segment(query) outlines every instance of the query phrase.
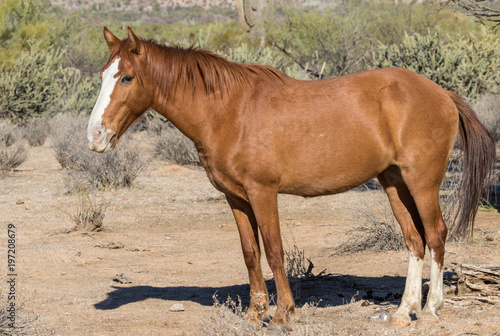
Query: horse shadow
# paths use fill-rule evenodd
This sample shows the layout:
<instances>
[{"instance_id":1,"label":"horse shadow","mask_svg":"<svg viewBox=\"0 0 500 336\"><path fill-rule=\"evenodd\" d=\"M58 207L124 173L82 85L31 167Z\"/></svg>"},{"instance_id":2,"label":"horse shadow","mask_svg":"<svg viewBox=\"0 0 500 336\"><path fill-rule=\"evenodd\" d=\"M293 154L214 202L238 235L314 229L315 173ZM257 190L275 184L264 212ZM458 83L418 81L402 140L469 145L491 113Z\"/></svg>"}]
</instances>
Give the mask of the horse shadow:
<instances>
[{"instance_id":1,"label":"horse shadow","mask_svg":"<svg viewBox=\"0 0 500 336\"><path fill-rule=\"evenodd\" d=\"M288 280L298 308L306 303L314 303L320 307L337 306L364 299L375 304L380 304L389 302L399 304L405 286L405 277L394 276L372 277L327 274L319 277L292 279ZM99 310L112 310L128 304L137 302L152 298L170 301L188 301L197 303L204 306L212 306L216 297L222 303L229 297L234 298L240 297L243 308L249 307L249 284L243 284L235 285L218 287L204 286L174 286L158 287L145 285L139 286L111 286L112 290L106 294L109 297L93 306ZM276 289L273 280L267 280L266 284L271 300L271 304L275 303Z\"/></svg>"}]
</instances>

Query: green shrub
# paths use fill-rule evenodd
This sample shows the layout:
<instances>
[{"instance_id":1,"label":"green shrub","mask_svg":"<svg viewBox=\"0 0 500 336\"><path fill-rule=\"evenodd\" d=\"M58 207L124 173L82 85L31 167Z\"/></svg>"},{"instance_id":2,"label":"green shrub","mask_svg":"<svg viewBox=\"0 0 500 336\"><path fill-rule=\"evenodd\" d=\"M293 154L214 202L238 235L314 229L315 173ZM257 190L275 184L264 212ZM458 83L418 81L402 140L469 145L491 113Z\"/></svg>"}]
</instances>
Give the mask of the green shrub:
<instances>
[{"instance_id":1,"label":"green shrub","mask_svg":"<svg viewBox=\"0 0 500 336\"><path fill-rule=\"evenodd\" d=\"M492 34L484 34L479 37L472 36L469 40L458 40L447 43L436 33L429 32L425 35L417 34L411 35L406 34L401 44L380 45L375 54L374 66L379 68L395 66L409 69L421 74L432 80L444 88L469 97L476 97L482 94L500 92L500 41Z\"/></svg>"},{"instance_id":2,"label":"green shrub","mask_svg":"<svg viewBox=\"0 0 500 336\"><path fill-rule=\"evenodd\" d=\"M62 96L62 76L65 71L62 67L62 63L64 59L64 54L63 50L57 48L42 50L39 42L31 42L29 52L24 52L14 66L8 67L5 63L0 66L0 117L9 119L19 123L23 123L30 118L54 113L59 105L59 101Z\"/></svg>"},{"instance_id":3,"label":"green shrub","mask_svg":"<svg viewBox=\"0 0 500 336\"><path fill-rule=\"evenodd\" d=\"M10 67L5 63L0 66L0 118L6 118L20 124L25 123L32 118L51 115L61 111L70 112L78 112L90 111L96 99L100 85L98 76L82 78L80 70L65 66L65 50L56 48L42 48L39 42L31 42L29 51L22 53L17 63Z\"/></svg>"},{"instance_id":4,"label":"green shrub","mask_svg":"<svg viewBox=\"0 0 500 336\"><path fill-rule=\"evenodd\" d=\"M49 0L1 0L0 5L0 63L6 63L8 67L15 64L22 53L30 50L30 41L36 40L40 43L42 48L53 48L57 49L66 45L67 37L71 30L69 30L63 19L64 16L53 7L50 6Z\"/></svg>"},{"instance_id":5,"label":"green shrub","mask_svg":"<svg viewBox=\"0 0 500 336\"><path fill-rule=\"evenodd\" d=\"M97 74L93 76L83 77L79 69L71 68L66 68L63 74L63 79L64 87L62 88L64 93L62 98L60 111L79 113L90 113L92 110L97 98L101 84L100 78Z\"/></svg>"},{"instance_id":6,"label":"green shrub","mask_svg":"<svg viewBox=\"0 0 500 336\"><path fill-rule=\"evenodd\" d=\"M284 56L289 60L289 64L296 63L304 70L308 71L313 78L325 78L342 75L358 71L363 69L368 57L371 44L366 37L365 31L367 24L358 20L353 12L341 7L331 7L321 10L315 8L304 10L289 7L266 14L273 16L267 18L266 33L266 39L269 44L281 50Z\"/></svg>"},{"instance_id":7,"label":"green shrub","mask_svg":"<svg viewBox=\"0 0 500 336\"><path fill-rule=\"evenodd\" d=\"M288 65L281 55L279 55L277 51L268 46L265 46L263 42L259 47L252 47L245 43L244 43L239 46L228 50L227 54L220 52L219 53L226 57L228 60L241 63L268 65L272 66L282 71L291 77L297 79L306 79L307 75L306 70L301 69L297 64L292 65Z\"/></svg>"}]
</instances>

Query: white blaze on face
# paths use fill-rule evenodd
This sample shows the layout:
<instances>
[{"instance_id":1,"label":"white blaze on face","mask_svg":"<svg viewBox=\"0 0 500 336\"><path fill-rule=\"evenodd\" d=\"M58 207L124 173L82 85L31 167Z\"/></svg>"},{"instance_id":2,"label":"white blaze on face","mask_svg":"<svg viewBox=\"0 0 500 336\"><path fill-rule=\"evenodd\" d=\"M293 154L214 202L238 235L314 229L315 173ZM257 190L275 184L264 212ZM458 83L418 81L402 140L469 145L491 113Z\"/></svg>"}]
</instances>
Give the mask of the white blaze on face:
<instances>
[{"instance_id":1,"label":"white blaze on face","mask_svg":"<svg viewBox=\"0 0 500 336\"><path fill-rule=\"evenodd\" d=\"M102 118L105 111L111 101L111 95L120 76L116 76L119 71L119 66L120 59L116 58L111 64L103 73L101 88L98 98L92 112L87 128L87 136L90 148L96 150L104 150L107 144L107 134L111 132L102 123Z\"/></svg>"}]
</instances>

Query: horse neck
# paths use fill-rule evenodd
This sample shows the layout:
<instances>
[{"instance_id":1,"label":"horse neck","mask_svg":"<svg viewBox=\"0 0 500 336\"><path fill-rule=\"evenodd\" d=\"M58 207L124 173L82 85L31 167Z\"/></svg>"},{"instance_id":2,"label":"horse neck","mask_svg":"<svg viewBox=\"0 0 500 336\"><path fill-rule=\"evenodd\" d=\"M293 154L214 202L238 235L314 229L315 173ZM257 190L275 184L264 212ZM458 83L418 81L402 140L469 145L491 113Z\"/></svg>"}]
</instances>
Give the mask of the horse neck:
<instances>
[{"instance_id":1,"label":"horse neck","mask_svg":"<svg viewBox=\"0 0 500 336\"><path fill-rule=\"evenodd\" d=\"M218 57L207 52L189 49L163 48L153 44L148 44L150 65L148 79L155 91L155 100L152 108L167 118L182 132L198 145L202 143L205 137L209 137L217 126L217 120L221 120L230 109L229 103L237 91L247 84L242 84L242 76L246 75L246 68Z\"/></svg>"},{"instance_id":2,"label":"horse neck","mask_svg":"<svg viewBox=\"0 0 500 336\"><path fill-rule=\"evenodd\" d=\"M157 92L153 108L157 112L164 116L167 119L198 146L206 142L205 139L213 133L218 119L222 117L228 110L227 103L230 99L226 92L222 97L218 94L207 95L200 86L193 94L192 83L187 82L185 86L186 90L178 90L166 99Z\"/></svg>"}]
</instances>

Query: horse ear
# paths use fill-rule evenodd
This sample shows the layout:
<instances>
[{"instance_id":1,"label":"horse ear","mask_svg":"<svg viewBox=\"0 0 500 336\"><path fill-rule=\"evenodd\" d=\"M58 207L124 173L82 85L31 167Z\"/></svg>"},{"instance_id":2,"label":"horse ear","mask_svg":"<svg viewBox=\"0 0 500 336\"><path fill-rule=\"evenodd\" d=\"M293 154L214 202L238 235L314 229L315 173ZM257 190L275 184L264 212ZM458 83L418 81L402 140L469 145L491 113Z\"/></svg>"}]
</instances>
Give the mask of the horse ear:
<instances>
[{"instance_id":1,"label":"horse ear","mask_svg":"<svg viewBox=\"0 0 500 336\"><path fill-rule=\"evenodd\" d=\"M108 46L109 50L113 52L117 46L118 46L121 41L105 26L104 27L103 32L105 40Z\"/></svg>"},{"instance_id":2,"label":"horse ear","mask_svg":"<svg viewBox=\"0 0 500 336\"><path fill-rule=\"evenodd\" d=\"M143 51L143 47L141 39L137 37L133 31L129 26L128 28L128 33L129 45L130 51L139 55L141 55Z\"/></svg>"}]
</instances>

